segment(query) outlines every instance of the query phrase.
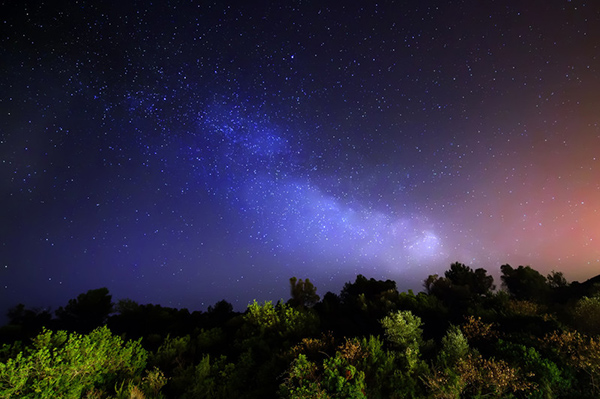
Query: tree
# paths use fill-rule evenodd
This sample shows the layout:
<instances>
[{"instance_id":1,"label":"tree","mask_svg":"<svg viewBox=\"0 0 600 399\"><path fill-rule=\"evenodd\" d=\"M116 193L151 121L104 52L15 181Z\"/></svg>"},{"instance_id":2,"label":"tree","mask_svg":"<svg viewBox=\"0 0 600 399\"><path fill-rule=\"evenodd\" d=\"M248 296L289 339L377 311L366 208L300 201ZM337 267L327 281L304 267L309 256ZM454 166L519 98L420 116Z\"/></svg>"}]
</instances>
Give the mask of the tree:
<instances>
[{"instance_id":1,"label":"tree","mask_svg":"<svg viewBox=\"0 0 600 399\"><path fill-rule=\"evenodd\" d=\"M88 332L97 327L105 324L109 315L113 310L112 298L107 288L92 289L80 295L75 299L71 299L65 307L61 307L57 309L56 314L59 320L67 327L82 332Z\"/></svg>"},{"instance_id":2,"label":"tree","mask_svg":"<svg viewBox=\"0 0 600 399\"><path fill-rule=\"evenodd\" d=\"M32 337L36 335L45 327L49 326L52 321L52 316L49 310L45 309L27 309L24 304L19 304L14 307L9 309L7 315L10 324L21 337L14 337L17 339L21 339L27 337Z\"/></svg>"},{"instance_id":3,"label":"tree","mask_svg":"<svg viewBox=\"0 0 600 399\"><path fill-rule=\"evenodd\" d=\"M320 297L316 293L316 288L307 277L305 280L300 279L298 280L295 276L289 279L290 282L291 298L288 303L292 306L296 308L308 308L312 307L319 301Z\"/></svg>"},{"instance_id":4,"label":"tree","mask_svg":"<svg viewBox=\"0 0 600 399\"><path fill-rule=\"evenodd\" d=\"M459 286L464 287L468 290L470 294L480 296L489 294L495 287L493 283L493 276L487 275L487 271L485 269L481 268L474 270L468 266L458 262L451 263L451 265L449 270L445 272L445 277L455 286Z\"/></svg>"},{"instance_id":5,"label":"tree","mask_svg":"<svg viewBox=\"0 0 600 399\"><path fill-rule=\"evenodd\" d=\"M492 276L488 275L486 270L482 268L474 270L470 267L458 262L451 263L450 269L445 272L444 277L439 277L437 274L429 276L424 282L424 286L428 294L433 296L448 306L451 314L450 321L457 322L462 318L462 315L470 309L468 312L473 313L473 308L481 304L485 298L490 297L493 289L495 288Z\"/></svg>"},{"instance_id":6,"label":"tree","mask_svg":"<svg viewBox=\"0 0 600 399\"><path fill-rule=\"evenodd\" d=\"M568 283L562 272L551 271L551 272L547 277L547 281L549 286L554 289L559 288L565 287L569 284Z\"/></svg>"},{"instance_id":7,"label":"tree","mask_svg":"<svg viewBox=\"0 0 600 399\"><path fill-rule=\"evenodd\" d=\"M600 296L594 297L583 297L577 302L573 310L573 323L580 332L591 335L600 335Z\"/></svg>"},{"instance_id":8,"label":"tree","mask_svg":"<svg viewBox=\"0 0 600 399\"><path fill-rule=\"evenodd\" d=\"M434 398L448 398L458 399L467 384L459 370L462 364L468 360L471 352L467 339L463 334L459 327L451 325L441 341L441 347L436 360L435 367L425 377L425 382Z\"/></svg>"},{"instance_id":9,"label":"tree","mask_svg":"<svg viewBox=\"0 0 600 399\"><path fill-rule=\"evenodd\" d=\"M316 326L316 320L314 314L305 312L301 312L284 303L279 302L275 307L271 301L266 301L262 306L255 301L249 305L246 313L243 317L244 323L241 333L268 339L270 344L274 344L273 338L288 338L292 337L296 339L312 332Z\"/></svg>"},{"instance_id":10,"label":"tree","mask_svg":"<svg viewBox=\"0 0 600 399\"><path fill-rule=\"evenodd\" d=\"M368 279L362 275L358 275L354 283L346 283L343 288L340 295L343 304L347 307L348 311L356 316L360 313L364 316L374 319L376 325L377 321L397 308L398 292L396 286L396 282L391 280L382 281L373 279ZM360 319L359 323L364 325L369 322Z\"/></svg>"},{"instance_id":11,"label":"tree","mask_svg":"<svg viewBox=\"0 0 600 399\"><path fill-rule=\"evenodd\" d=\"M335 356L324 359L320 368L315 362L309 361L304 354L300 354L293 362L288 372L284 383L280 385L279 393L281 397L291 399L309 399L316 398L320 399L337 398L366 399L365 375L363 371L358 370L353 361L341 350L336 352Z\"/></svg>"},{"instance_id":12,"label":"tree","mask_svg":"<svg viewBox=\"0 0 600 399\"><path fill-rule=\"evenodd\" d=\"M519 266L516 270L507 264L501 266L502 277L501 277L503 285L512 297L519 300L531 300L537 302L543 302L547 300L549 292L549 286L545 277L529 266Z\"/></svg>"},{"instance_id":13,"label":"tree","mask_svg":"<svg viewBox=\"0 0 600 399\"><path fill-rule=\"evenodd\" d=\"M224 325L227 321L234 317L236 314L233 310L233 305L225 300L217 301L214 306L209 306L206 313L207 326L211 327L215 327Z\"/></svg>"},{"instance_id":14,"label":"tree","mask_svg":"<svg viewBox=\"0 0 600 399\"><path fill-rule=\"evenodd\" d=\"M440 279L438 274L432 274L434 275L429 275L424 281L423 285L427 294L433 294L434 292L436 282Z\"/></svg>"},{"instance_id":15,"label":"tree","mask_svg":"<svg viewBox=\"0 0 600 399\"><path fill-rule=\"evenodd\" d=\"M446 334L441 341L441 348L438 355L438 363L443 366L448 367L456 365L461 360L465 359L470 352L470 349L468 341L458 326L451 325Z\"/></svg>"},{"instance_id":16,"label":"tree","mask_svg":"<svg viewBox=\"0 0 600 399\"><path fill-rule=\"evenodd\" d=\"M389 291L397 292L396 282L388 279L387 281L376 280L372 278L368 280L365 276L358 274L354 283L346 283L343 288L340 295L343 302L347 304L356 301L361 294L363 294L366 302L376 301L385 293Z\"/></svg>"},{"instance_id":17,"label":"tree","mask_svg":"<svg viewBox=\"0 0 600 399\"><path fill-rule=\"evenodd\" d=\"M402 350L410 348L412 350L417 351L422 341L422 324L421 319L410 311L398 311L393 313L381 320L381 323L385 331L386 338L396 347Z\"/></svg>"},{"instance_id":18,"label":"tree","mask_svg":"<svg viewBox=\"0 0 600 399\"><path fill-rule=\"evenodd\" d=\"M140 305L135 301L127 298L125 299L121 299L119 300L114 308L115 311L123 315L133 314L134 313L139 311L140 307Z\"/></svg>"}]
</instances>

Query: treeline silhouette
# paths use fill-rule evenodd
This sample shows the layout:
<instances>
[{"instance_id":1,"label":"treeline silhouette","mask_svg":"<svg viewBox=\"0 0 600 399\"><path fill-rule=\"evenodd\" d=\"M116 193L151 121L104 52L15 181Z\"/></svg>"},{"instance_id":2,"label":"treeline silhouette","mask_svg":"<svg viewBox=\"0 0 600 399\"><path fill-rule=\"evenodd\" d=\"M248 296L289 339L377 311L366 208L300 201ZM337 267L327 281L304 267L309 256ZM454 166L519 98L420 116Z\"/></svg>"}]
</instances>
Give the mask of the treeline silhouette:
<instances>
[{"instance_id":1,"label":"treeline silhouette","mask_svg":"<svg viewBox=\"0 0 600 399\"><path fill-rule=\"evenodd\" d=\"M204 312L149 305L122 298L114 304L107 288L94 289L82 294L54 312L32 309L20 304L8 310L9 323L0 329L0 398L80 398L509 398L600 398L600 275L582 283L568 282L559 271L545 276L528 266L501 265L501 289L496 289L493 278L483 269L473 269L457 261L442 276L432 275L424 280L424 292L399 292L393 280L382 281L358 275L355 281L346 283L339 295L328 291L321 299L310 279L290 278L290 300L250 304L245 312L235 312L231 304L222 300Z\"/></svg>"}]
</instances>

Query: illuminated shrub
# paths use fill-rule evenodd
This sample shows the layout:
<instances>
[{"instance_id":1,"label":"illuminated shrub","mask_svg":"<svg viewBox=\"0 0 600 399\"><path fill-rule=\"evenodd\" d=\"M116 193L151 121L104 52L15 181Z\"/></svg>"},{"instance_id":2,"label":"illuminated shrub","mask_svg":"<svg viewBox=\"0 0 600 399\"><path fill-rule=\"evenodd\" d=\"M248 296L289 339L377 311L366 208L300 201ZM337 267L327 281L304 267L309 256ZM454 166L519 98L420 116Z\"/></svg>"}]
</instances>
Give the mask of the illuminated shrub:
<instances>
[{"instance_id":1,"label":"illuminated shrub","mask_svg":"<svg viewBox=\"0 0 600 399\"><path fill-rule=\"evenodd\" d=\"M32 345L0 365L0 397L61 398L78 398L87 395L102 396L102 392L111 391L115 385L140 379L140 375L146 364L147 354L138 341L124 343L120 337L112 335L107 327L101 327L86 335L68 334L64 331L53 332L46 329L34 339ZM147 378L159 378L154 375Z\"/></svg>"},{"instance_id":2,"label":"illuminated shrub","mask_svg":"<svg viewBox=\"0 0 600 399\"><path fill-rule=\"evenodd\" d=\"M576 328L581 332L591 335L600 335L600 296L593 297L582 297L577 303L573 311L573 321Z\"/></svg>"}]
</instances>

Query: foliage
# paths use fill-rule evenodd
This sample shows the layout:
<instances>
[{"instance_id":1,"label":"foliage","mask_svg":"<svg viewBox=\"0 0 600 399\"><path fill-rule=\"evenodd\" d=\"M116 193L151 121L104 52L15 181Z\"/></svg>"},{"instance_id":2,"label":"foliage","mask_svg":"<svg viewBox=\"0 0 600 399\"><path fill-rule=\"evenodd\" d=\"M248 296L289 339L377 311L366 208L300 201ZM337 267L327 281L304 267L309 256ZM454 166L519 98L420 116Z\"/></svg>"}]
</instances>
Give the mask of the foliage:
<instances>
[{"instance_id":1,"label":"foliage","mask_svg":"<svg viewBox=\"0 0 600 399\"><path fill-rule=\"evenodd\" d=\"M81 294L75 299L71 299L65 307L59 307L55 313L58 318L66 328L77 329L81 332L88 332L97 327L105 324L109 315L113 309L112 297L107 288L101 288L90 290L85 293Z\"/></svg>"},{"instance_id":2,"label":"foliage","mask_svg":"<svg viewBox=\"0 0 600 399\"><path fill-rule=\"evenodd\" d=\"M391 350L385 350L383 341L378 337L371 336L368 338L363 338L361 343L365 356L360 365L360 369L365 371L366 392L368 398L416 398L425 396L424 387L421 380L428 370L424 362L417 357L415 363L411 366L406 360L406 353L398 352Z\"/></svg>"},{"instance_id":3,"label":"foliage","mask_svg":"<svg viewBox=\"0 0 600 399\"><path fill-rule=\"evenodd\" d=\"M361 315L368 315L375 319L383 317L391 311L396 309L395 303L398 297L398 293L395 282L391 280L379 281L372 278L368 279L362 275L358 275L354 283L346 283L343 288L340 295L343 304L347 307L355 311L359 311ZM360 320L359 323L364 323L365 320Z\"/></svg>"},{"instance_id":4,"label":"foliage","mask_svg":"<svg viewBox=\"0 0 600 399\"><path fill-rule=\"evenodd\" d=\"M339 296L329 291L320 302L311 281L292 278L290 301L251 303L244 314L234 312L231 304L223 300L203 312L139 304L130 300L120 300L111 316L112 299L105 288L81 294L58 311L54 320L48 310L31 310L20 304L8 311L11 324L0 330L0 339L13 343L0 348L0 397L124 398L269 398L277 396L284 398L523 398L540 399L563 398L595 398L600 396L600 298L597 294L600 275L583 283L568 283L561 273L554 272L545 277L529 267L502 265L503 290L493 293L493 280L485 271L454 262L442 277L433 274L425 282L426 292L397 292L395 281L380 281L359 275L354 283L347 283ZM43 326L65 328L70 331L41 330ZM93 328L104 322L120 336L113 335L107 327Z\"/></svg>"},{"instance_id":5,"label":"foliage","mask_svg":"<svg viewBox=\"0 0 600 399\"><path fill-rule=\"evenodd\" d=\"M363 294L368 302L379 297L386 292L393 291L397 291L396 283L392 280L378 281L372 278L368 280L365 276L358 274L354 283L346 283L343 288L340 295L343 302L351 302Z\"/></svg>"},{"instance_id":6,"label":"foliage","mask_svg":"<svg viewBox=\"0 0 600 399\"><path fill-rule=\"evenodd\" d=\"M578 331L591 335L600 335L600 296L596 296L594 297L583 297L577 302L572 312L573 322Z\"/></svg>"},{"instance_id":7,"label":"foliage","mask_svg":"<svg viewBox=\"0 0 600 399\"><path fill-rule=\"evenodd\" d=\"M520 266L514 270L510 265L506 264L501 266L501 278L503 285L508 291L513 298L520 300L530 300L536 302L544 302L547 298L550 288L545 277L529 266Z\"/></svg>"},{"instance_id":8,"label":"foliage","mask_svg":"<svg viewBox=\"0 0 600 399\"><path fill-rule=\"evenodd\" d=\"M502 340L498 341L498 354L511 363L519 366L523 375L537 387L535 391L531 393L530 398L552 398L559 397L568 392L571 387L572 382L569 374L561 370L556 363L545 357L535 348Z\"/></svg>"},{"instance_id":9,"label":"foliage","mask_svg":"<svg viewBox=\"0 0 600 399\"><path fill-rule=\"evenodd\" d=\"M553 289L565 287L569 284L568 283L562 272L552 271L548 274L547 279L548 285Z\"/></svg>"},{"instance_id":10,"label":"foliage","mask_svg":"<svg viewBox=\"0 0 600 399\"><path fill-rule=\"evenodd\" d=\"M293 362L288 373L286 380L280 387L279 393L281 397L293 399L326 398L330 397L322 387L318 369L316 364L308 360L305 354L300 354Z\"/></svg>"},{"instance_id":11,"label":"foliage","mask_svg":"<svg viewBox=\"0 0 600 399\"><path fill-rule=\"evenodd\" d=\"M208 330L202 329L199 333L196 340L198 349L200 351L207 353L213 350L221 347L225 344L227 344L227 338L222 328L216 327Z\"/></svg>"},{"instance_id":12,"label":"foliage","mask_svg":"<svg viewBox=\"0 0 600 399\"><path fill-rule=\"evenodd\" d=\"M217 302L214 306L209 306L205 315L205 321L206 327L221 327L231 319L237 315L233 310L233 305L225 300L222 300Z\"/></svg>"},{"instance_id":13,"label":"foliage","mask_svg":"<svg viewBox=\"0 0 600 399\"><path fill-rule=\"evenodd\" d=\"M244 316L244 324L246 328L245 333L251 336L287 338L294 338L301 339L301 337L314 331L316 327L316 321L315 317L312 313L302 312L284 303L278 303L275 307L271 301L267 301L261 306L255 301L247 307L249 308Z\"/></svg>"},{"instance_id":14,"label":"foliage","mask_svg":"<svg viewBox=\"0 0 600 399\"><path fill-rule=\"evenodd\" d=\"M365 356L361 351L360 345L357 341L351 342L347 341L334 356L324 359L320 367L308 360L304 354L300 354L293 362L286 379L280 388L280 394L285 398L349 398L360 399L365 398L365 374L356 368L357 362Z\"/></svg>"},{"instance_id":15,"label":"foliage","mask_svg":"<svg viewBox=\"0 0 600 399\"><path fill-rule=\"evenodd\" d=\"M472 397L476 398L485 397L508 398L519 392L533 393L537 385L527 380L522 374L520 369L513 366L506 361L492 358L486 359L477 352L471 349L466 338L458 327L451 325L441 342L441 348L437 358L436 365L424 378L425 382L432 397L448 399L453 398ZM472 319L468 324L477 326L477 330L471 328L471 331L488 331L479 320Z\"/></svg>"},{"instance_id":16,"label":"foliage","mask_svg":"<svg viewBox=\"0 0 600 399\"><path fill-rule=\"evenodd\" d=\"M497 332L494 327L493 323L486 323L481 320L481 317L477 317L469 316L466 321L464 325L462 325L462 331L469 341L486 341L497 337Z\"/></svg>"},{"instance_id":17,"label":"foliage","mask_svg":"<svg viewBox=\"0 0 600 399\"><path fill-rule=\"evenodd\" d=\"M425 377L425 382L434 398L458 398L465 388L467 383L460 373L458 368L461 363L465 361L472 352L466 339L459 327L451 325L446 334L441 341L441 347L437 357L435 367Z\"/></svg>"},{"instance_id":18,"label":"foliage","mask_svg":"<svg viewBox=\"0 0 600 399\"><path fill-rule=\"evenodd\" d=\"M144 369L147 355L146 351L140 347L140 341L124 343L119 337L112 335L107 327L97 329L86 335L68 334L64 331L54 332L45 330L33 340L33 344L15 357L0 364L0 397L50 397L73 398L80 397L89 392L110 390L116 383L135 380Z\"/></svg>"},{"instance_id":19,"label":"foliage","mask_svg":"<svg viewBox=\"0 0 600 399\"><path fill-rule=\"evenodd\" d=\"M437 298L447 304L458 313L463 314L466 309L479 305L483 299L491 295L492 291L495 287L493 281L493 277L487 274L485 269L479 268L475 270L459 262L451 264L450 269L445 272L444 277L439 277L437 274L431 275L424 281L424 286L428 294Z\"/></svg>"},{"instance_id":20,"label":"foliage","mask_svg":"<svg viewBox=\"0 0 600 399\"><path fill-rule=\"evenodd\" d=\"M531 391L536 388L535 384L529 382L519 375L519 370L502 360L490 359L485 359L478 355L469 355L465 360L458 362L458 372L465 385L463 395L466 391L469 395L502 398L510 397L510 394L521 391Z\"/></svg>"},{"instance_id":21,"label":"foliage","mask_svg":"<svg viewBox=\"0 0 600 399\"><path fill-rule=\"evenodd\" d=\"M229 362L225 356L222 356L213 361L209 355L205 355L197 365L191 369L191 376L185 391L181 397L185 399L188 398L199 399L204 398L217 399L221 398L226 399L234 397L241 397L244 381L236 378L235 369L235 364Z\"/></svg>"},{"instance_id":22,"label":"foliage","mask_svg":"<svg viewBox=\"0 0 600 399\"><path fill-rule=\"evenodd\" d=\"M493 283L493 277L488 275L486 270L482 268L479 268L475 270L459 262L456 262L451 265L449 270L445 272L445 276L455 287L464 287L472 295L485 295L490 293L495 287Z\"/></svg>"},{"instance_id":23,"label":"foliage","mask_svg":"<svg viewBox=\"0 0 600 399\"><path fill-rule=\"evenodd\" d=\"M192 359L189 358L192 354L191 341L190 336L174 337L167 336L159 348L150 358L150 363L155 366L168 373L168 375L172 374L173 370L181 370L191 365Z\"/></svg>"},{"instance_id":24,"label":"foliage","mask_svg":"<svg viewBox=\"0 0 600 399\"><path fill-rule=\"evenodd\" d=\"M163 372L156 368L150 370L146 370L146 375L137 384L130 380L126 386L124 380L121 384L115 386L116 399L125 399L140 398L138 399L151 398L160 399L164 398L163 394L160 392L163 386L167 383L167 379L164 375Z\"/></svg>"},{"instance_id":25,"label":"foliage","mask_svg":"<svg viewBox=\"0 0 600 399\"><path fill-rule=\"evenodd\" d=\"M422 342L422 324L421 319L410 311L397 311L382 319L381 323L385 331L386 338L399 350L416 352Z\"/></svg>"},{"instance_id":26,"label":"foliage","mask_svg":"<svg viewBox=\"0 0 600 399\"><path fill-rule=\"evenodd\" d=\"M291 298L289 302L291 306L296 307L304 308L308 308L312 307L319 301L320 297L316 293L316 287L312 284L308 278L304 280L293 277L289 279L290 281Z\"/></svg>"},{"instance_id":27,"label":"foliage","mask_svg":"<svg viewBox=\"0 0 600 399\"><path fill-rule=\"evenodd\" d=\"M596 337L589 337L578 332L564 331L555 331L543 339L544 345L559 355L567 364L575 369L580 375L585 385L589 385L589 391L597 396L600 392L600 338Z\"/></svg>"},{"instance_id":28,"label":"foliage","mask_svg":"<svg viewBox=\"0 0 600 399\"><path fill-rule=\"evenodd\" d=\"M418 357L418 349L414 352L416 356L412 365L406 360L406 353L385 349L383 341L378 337L371 336L367 338L346 339L343 344L339 345L332 356L310 359L306 353L299 353L288 370L285 381L280 387L280 394L285 398L325 397L330 398L419 398L425 396L424 387L420 379L427 372L427 367Z\"/></svg>"},{"instance_id":29,"label":"foliage","mask_svg":"<svg viewBox=\"0 0 600 399\"><path fill-rule=\"evenodd\" d=\"M8 310L7 315L9 321L9 325L13 327L13 331L18 332L20 337L25 337L29 338L33 337L41 332L43 327L49 325L52 320L52 315L48 309L27 309L24 304L19 304Z\"/></svg>"},{"instance_id":30,"label":"foliage","mask_svg":"<svg viewBox=\"0 0 600 399\"><path fill-rule=\"evenodd\" d=\"M316 358L328 352L332 348L334 347L334 339L330 332L326 333L322 333L321 338L312 338L306 337L301 340L297 345L293 346L290 350L290 354L295 358L300 354L304 354L310 358Z\"/></svg>"},{"instance_id":31,"label":"foliage","mask_svg":"<svg viewBox=\"0 0 600 399\"><path fill-rule=\"evenodd\" d=\"M537 303L531 301L525 300L519 300L513 299L508 302L508 309L514 314L520 316L534 316L540 314L541 310L541 306Z\"/></svg>"},{"instance_id":32,"label":"foliage","mask_svg":"<svg viewBox=\"0 0 600 399\"><path fill-rule=\"evenodd\" d=\"M396 369L392 376L392 389L394 397L418 397L418 393L420 389L420 384L418 381L422 375L426 373L428 369L421 357L421 349L423 344L422 333L422 322L420 317L416 316L410 311L396 311L382 319L381 323L384 329L385 336L393 349L394 364Z\"/></svg>"},{"instance_id":33,"label":"foliage","mask_svg":"<svg viewBox=\"0 0 600 399\"><path fill-rule=\"evenodd\" d=\"M446 334L441 341L441 347L437 359L438 364L447 367L454 366L460 361L465 359L469 355L470 351L469 343L459 327L451 325Z\"/></svg>"}]
</instances>

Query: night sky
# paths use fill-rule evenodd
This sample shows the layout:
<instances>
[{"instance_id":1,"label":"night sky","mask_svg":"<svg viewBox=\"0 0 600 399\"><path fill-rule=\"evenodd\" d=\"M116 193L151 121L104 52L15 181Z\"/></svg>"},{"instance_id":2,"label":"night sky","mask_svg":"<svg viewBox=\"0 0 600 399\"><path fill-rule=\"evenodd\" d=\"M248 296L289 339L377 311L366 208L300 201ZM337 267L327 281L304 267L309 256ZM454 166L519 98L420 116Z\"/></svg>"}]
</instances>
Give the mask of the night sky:
<instances>
[{"instance_id":1,"label":"night sky","mask_svg":"<svg viewBox=\"0 0 600 399\"><path fill-rule=\"evenodd\" d=\"M498 279L500 264L529 265L544 274L561 270L569 280L585 280L600 273L600 2L579 0L507 1L295 1L222 3L171 1L79 1L65 2L2 2L0 13L0 308L5 309L16 304L57 307L89 289L108 287L114 298L201 310L224 298L242 311L250 300L289 299L289 277L310 278L320 293L336 292L360 273L369 278L396 280L400 290L418 289L429 274L442 273L455 261L486 269Z\"/></svg>"}]
</instances>

